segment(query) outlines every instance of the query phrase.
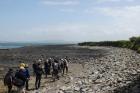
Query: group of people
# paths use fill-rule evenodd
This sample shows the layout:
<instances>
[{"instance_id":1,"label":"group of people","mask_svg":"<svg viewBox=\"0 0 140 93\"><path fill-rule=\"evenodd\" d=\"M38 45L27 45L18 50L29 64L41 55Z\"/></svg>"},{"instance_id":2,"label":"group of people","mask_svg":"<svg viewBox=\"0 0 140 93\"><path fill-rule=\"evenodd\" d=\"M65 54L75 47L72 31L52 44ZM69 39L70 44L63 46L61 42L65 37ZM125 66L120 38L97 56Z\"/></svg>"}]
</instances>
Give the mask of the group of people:
<instances>
[{"instance_id":1,"label":"group of people","mask_svg":"<svg viewBox=\"0 0 140 93\"><path fill-rule=\"evenodd\" d=\"M4 79L4 86L5 84L8 88L8 93L11 93L11 91L14 84L17 88L17 92L20 93L25 93L25 86L27 91L28 89L28 82L30 78L29 70L28 69L28 65L23 63L22 62L19 66L19 67L14 74L13 68L12 70L11 67L5 76Z\"/></svg>"},{"instance_id":2,"label":"group of people","mask_svg":"<svg viewBox=\"0 0 140 93\"><path fill-rule=\"evenodd\" d=\"M33 75L34 75L36 79L35 82L35 88L38 89L40 88L42 75L45 74L45 75L47 79L48 75L51 75L52 76L52 80L55 81L57 79L59 80L60 75L62 75L62 76L66 73L68 73L68 62L67 57L63 59L54 58L50 58L46 60L44 59L40 59L36 61L35 60L33 64L32 65L33 71ZM20 64L16 72L14 73L13 69L9 69L9 70L5 76L4 79L4 85L8 87L8 93L11 93L12 87L13 85L17 87L17 89L18 93L25 93L26 90L29 90L29 85L28 83L30 79L30 72L28 65L29 64L21 63Z\"/></svg>"}]
</instances>

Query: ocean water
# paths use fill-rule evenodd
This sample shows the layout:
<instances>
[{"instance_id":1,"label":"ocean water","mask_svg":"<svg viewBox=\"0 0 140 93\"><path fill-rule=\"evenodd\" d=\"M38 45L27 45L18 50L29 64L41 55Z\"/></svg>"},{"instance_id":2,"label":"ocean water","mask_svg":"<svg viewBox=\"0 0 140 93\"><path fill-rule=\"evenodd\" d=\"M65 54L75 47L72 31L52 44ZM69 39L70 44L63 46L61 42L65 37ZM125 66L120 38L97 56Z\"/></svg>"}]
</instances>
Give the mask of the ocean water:
<instances>
[{"instance_id":1,"label":"ocean water","mask_svg":"<svg viewBox=\"0 0 140 93\"><path fill-rule=\"evenodd\" d=\"M24 47L24 45L0 45L0 49L6 49L17 48Z\"/></svg>"},{"instance_id":2,"label":"ocean water","mask_svg":"<svg viewBox=\"0 0 140 93\"><path fill-rule=\"evenodd\" d=\"M42 43L0 43L0 49L8 49L15 48L19 48L27 46L32 46L45 45L50 45L52 44Z\"/></svg>"},{"instance_id":3,"label":"ocean water","mask_svg":"<svg viewBox=\"0 0 140 93\"><path fill-rule=\"evenodd\" d=\"M23 44L15 43L0 43L0 49L5 49L18 48L22 47L27 46L27 44Z\"/></svg>"},{"instance_id":4,"label":"ocean water","mask_svg":"<svg viewBox=\"0 0 140 93\"><path fill-rule=\"evenodd\" d=\"M5 49L18 48L23 47L25 46L13 45L9 45L3 46L5 45L0 45L0 49Z\"/></svg>"},{"instance_id":5,"label":"ocean water","mask_svg":"<svg viewBox=\"0 0 140 93\"><path fill-rule=\"evenodd\" d=\"M45 45L63 45L63 43L0 43L0 49L5 49L18 48L28 46L32 46ZM65 43L64 42L64 44L65 44Z\"/></svg>"}]
</instances>

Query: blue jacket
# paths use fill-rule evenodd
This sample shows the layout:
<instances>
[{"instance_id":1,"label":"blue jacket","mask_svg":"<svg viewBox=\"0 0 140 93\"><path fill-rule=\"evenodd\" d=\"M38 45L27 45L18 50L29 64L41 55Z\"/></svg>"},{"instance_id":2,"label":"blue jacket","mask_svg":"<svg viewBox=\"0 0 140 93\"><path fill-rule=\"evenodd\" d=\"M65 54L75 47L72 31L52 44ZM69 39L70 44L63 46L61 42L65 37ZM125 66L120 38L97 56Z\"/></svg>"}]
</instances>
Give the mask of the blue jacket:
<instances>
[{"instance_id":1,"label":"blue jacket","mask_svg":"<svg viewBox=\"0 0 140 93\"><path fill-rule=\"evenodd\" d=\"M26 74L26 70L18 70L20 71L16 72L15 77L24 81L24 83L27 79Z\"/></svg>"},{"instance_id":2,"label":"blue jacket","mask_svg":"<svg viewBox=\"0 0 140 93\"><path fill-rule=\"evenodd\" d=\"M26 72L25 70L26 78L30 78L30 76L28 68L25 68Z\"/></svg>"}]
</instances>

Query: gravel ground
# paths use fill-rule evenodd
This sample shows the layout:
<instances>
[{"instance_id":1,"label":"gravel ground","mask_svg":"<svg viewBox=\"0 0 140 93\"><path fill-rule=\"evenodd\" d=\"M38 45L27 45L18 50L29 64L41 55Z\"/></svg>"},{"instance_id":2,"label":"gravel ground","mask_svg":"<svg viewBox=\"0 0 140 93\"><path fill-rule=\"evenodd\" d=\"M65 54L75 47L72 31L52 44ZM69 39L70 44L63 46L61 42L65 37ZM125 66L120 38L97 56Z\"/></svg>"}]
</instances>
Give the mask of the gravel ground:
<instances>
[{"instance_id":1,"label":"gravel ground","mask_svg":"<svg viewBox=\"0 0 140 93\"><path fill-rule=\"evenodd\" d=\"M1 50L0 53L1 70L2 74L4 69L5 70L6 69L2 66L12 67L16 66L19 61L22 60L26 62L31 64L34 59L38 59L42 55L47 58L51 56L55 56L62 57L68 56L70 60L70 67L69 73L63 76L59 75L61 76L60 80L59 80L55 82L51 82L51 77L50 75L47 79L43 77L42 83L42 87L38 90L31 90L27 92L30 93L140 93L139 77L140 69L140 54L138 54L134 51L127 49L122 48L104 47L81 47L73 45L71 46L66 45L60 46L46 46L26 47L17 49L5 50ZM30 81L30 89L34 89L34 77L32 77ZM2 58L6 56L9 57L8 59L4 58ZM10 60L11 62L9 66L9 64Z\"/></svg>"}]
</instances>

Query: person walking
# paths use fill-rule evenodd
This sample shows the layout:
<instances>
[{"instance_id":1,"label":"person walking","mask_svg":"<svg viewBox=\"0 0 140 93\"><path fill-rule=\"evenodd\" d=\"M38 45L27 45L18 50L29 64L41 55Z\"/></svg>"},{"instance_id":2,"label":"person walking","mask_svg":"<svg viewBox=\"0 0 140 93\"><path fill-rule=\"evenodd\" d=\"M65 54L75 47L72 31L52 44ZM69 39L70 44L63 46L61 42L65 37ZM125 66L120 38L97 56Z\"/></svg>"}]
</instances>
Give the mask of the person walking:
<instances>
[{"instance_id":1,"label":"person walking","mask_svg":"<svg viewBox=\"0 0 140 93\"><path fill-rule=\"evenodd\" d=\"M46 79L48 74L49 76L49 64L47 59L44 63L44 68L46 77Z\"/></svg>"},{"instance_id":2,"label":"person walking","mask_svg":"<svg viewBox=\"0 0 140 93\"><path fill-rule=\"evenodd\" d=\"M63 73L65 73L65 70L67 74L68 72L68 60L66 58L63 60L64 64L64 69Z\"/></svg>"},{"instance_id":3,"label":"person walking","mask_svg":"<svg viewBox=\"0 0 140 93\"><path fill-rule=\"evenodd\" d=\"M25 65L26 75L26 79L27 77L26 84L26 90L29 90L29 83L28 85L30 78L30 74L28 68L28 64Z\"/></svg>"},{"instance_id":4,"label":"person walking","mask_svg":"<svg viewBox=\"0 0 140 93\"><path fill-rule=\"evenodd\" d=\"M64 75L64 60L62 59L61 58L60 65L62 75Z\"/></svg>"},{"instance_id":5,"label":"person walking","mask_svg":"<svg viewBox=\"0 0 140 93\"><path fill-rule=\"evenodd\" d=\"M33 75L35 75L37 67L37 62L35 60L32 66L33 70Z\"/></svg>"},{"instance_id":6,"label":"person walking","mask_svg":"<svg viewBox=\"0 0 140 93\"><path fill-rule=\"evenodd\" d=\"M37 68L35 72L36 75L35 88L38 89L40 88L41 80L41 76L42 78L43 71L42 67L40 63L39 62Z\"/></svg>"},{"instance_id":7,"label":"person walking","mask_svg":"<svg viewBox=\"0 0 140 93\"><path fill-rule=\"evenodd\" d=\"M8 87L8 93L11 93L12 89L13 83L12 83L14 78L13 71L13 69L9 69L9 70L6 74L4 78L4 85Z\"/></svg>"},{"instance_id":8,"label":"person walking","mask_svg":"<svg viewBox=\"0 0 140 93\"><path fill-rule=\"evenodd\" d=\"M18 89L18 93L25 93L26 92L25 88L25 84L27 80L26 72L25 67L21 66L17 72L16 71L15 78L16 78L14 83L15 85L15 87L16 85Z\"/></svg>"},{"instance_id":9,"label":"person walking","mask_svg":"<svg viewBox=\"0 0 140 93\"><path fill-rule=\"evenodd\" d=\"M50 76L51 72L52 60L52 58L49 58L48 61L48 73Z\"/></svg>"},{"instance_id":10,"label":"person walking","mask_svg":"<svg viewBox=\"0 0 140 93\"><path fill-rule=\"evenodd\" d=\"M59 64L57 59L55 59L53 65L52 63L53 70L53 74L52 72L53 76L52 74L53 78L53 80L54 82L56 78L57 79L59 80L59 74L58 76L59 72Z\"/></svg>"}]
</instances>

